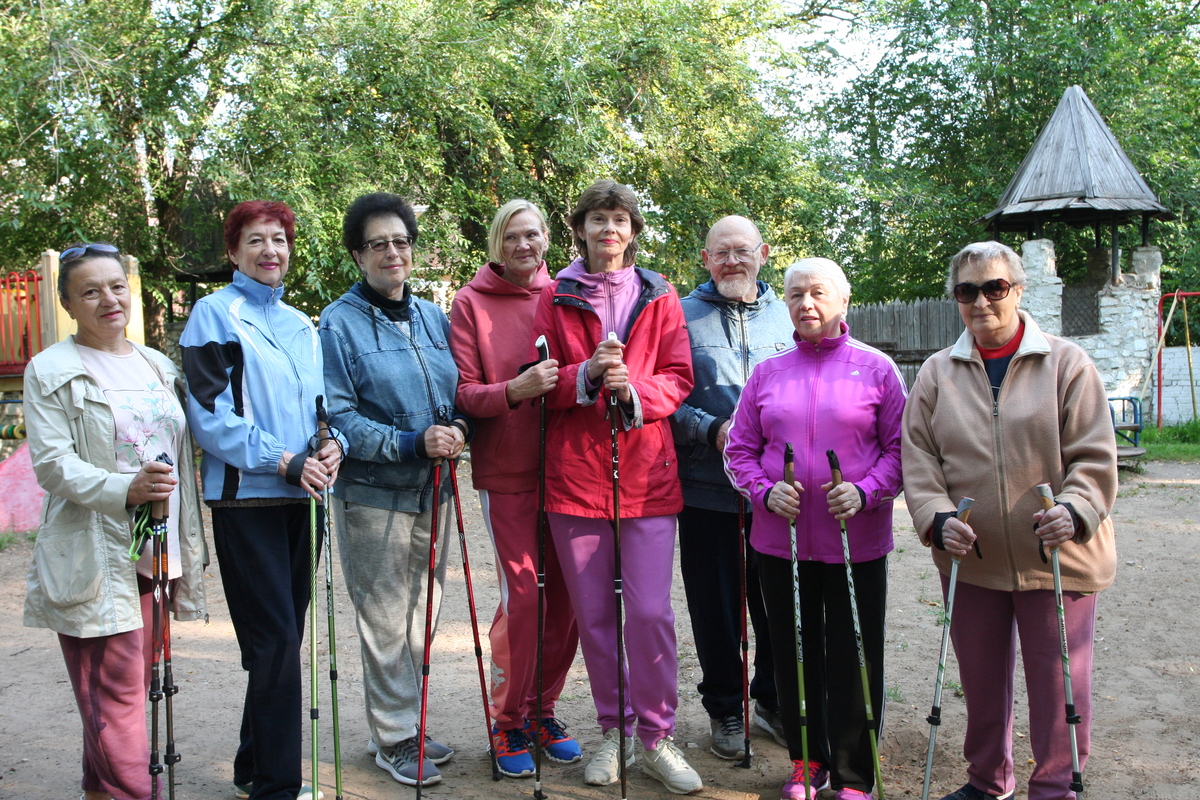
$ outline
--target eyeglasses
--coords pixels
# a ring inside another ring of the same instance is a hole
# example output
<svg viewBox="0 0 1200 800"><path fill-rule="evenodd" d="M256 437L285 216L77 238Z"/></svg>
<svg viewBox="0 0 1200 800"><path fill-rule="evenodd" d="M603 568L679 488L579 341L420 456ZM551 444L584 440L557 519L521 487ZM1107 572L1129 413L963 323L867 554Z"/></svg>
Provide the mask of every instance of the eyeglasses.
<svg viewBox="0 0 1200 800"><path fill-rule="evenodd" d="M722 264L726 263L731 256L739 263L746 263L751 261L761 244L753 248L742 248L731 250L722 250L711 253L710 256L715 263Z"/></svg>
<svg viewBox="0 0 1200 800"><path fill-rule="evenodd" d="M966 282L955 284L953 295L957 302L964 304L974 303L981 291L988 301L999 301L1008 296L1012 284L1003 279L991 279L980 286Z"/></svg>
<svg viewBox="0 0 1200 800"><path fill-rule="evenodd" d="M402 236L391 239L383 239L371 240L364 243L362 247L363 250L368 249L378 253L382 253L386 251L389 245L394 245L397 251L402 253L411 250L415 239L409 236Z"/></svg>
<svg viewBox="0 0 1200 800"><path fill-rule="evenodd" d="M81 258L90 251L96 253L112 256L119 256L119 248L111 244L103 242L92 243L68 248L59 254L59 261L60 265L72 262Z"/></svg>

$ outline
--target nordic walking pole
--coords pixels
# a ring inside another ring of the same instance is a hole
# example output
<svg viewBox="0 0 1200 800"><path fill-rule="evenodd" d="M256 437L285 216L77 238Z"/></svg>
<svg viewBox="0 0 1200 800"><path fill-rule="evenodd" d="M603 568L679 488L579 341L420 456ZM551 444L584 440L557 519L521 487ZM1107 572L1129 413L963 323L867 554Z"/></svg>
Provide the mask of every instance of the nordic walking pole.
<svg viewBox="0 0 1200 800"><path fill-rule="evenodd" d="M852 564L846 524L844 519L839 521L845 567L863 689L864 704L873 761L877 800L884 800L884 795L875 723L870 694L870 689L856 593L852 570ZM839 461L834 450L830 449L827 453L834 488L843 482Z"/></svg>
<svg viewBox="0 0 1200 800"><path fill-rule="evenodd" d="M802 622L799 589L798 551L795 520L789 520L789 532L791 559L794 617L795 621L795 643L797 655L797 674L802 757L804 764L805 797L812 797L810 783L806 699L803 650L802 645ZM788 441L785 445L784 458L784 481L789 486L794 486L795 481L794 468L794 452L792 444Z"/></svg>
<svg viewBox="0 0 1200 800"><path fill-rule="evenodd" d="M542 749L543 685L544 638L545 616L544 608L545 596L545 544L547 524L546 509L546 432L547 424L546 397L544 393L539 397L539 443L537 561L537 658L536 689L537 699L537 710L534 730L535 758L535 770L533 796L536 800L546 800L541 783ZM545 336L541 334L535 343L539 363L550 359L549 346Z"/></svg>
<svg viewBox="0 0 1200 800"><path fill-rule="evenodd" d="M329 651L329 676L331 692L331 708L333 719L333 730L336 800L343 800L342 773L338 695L338 677L336 649L335 610L333 586L331 492L327 484L323 491L324 523L324 546L326 601L328 625ZM316 411L318 427L318 450L328 440L333 438L329 429L327 413L323 403L323 396L318 395L316 399Z"/></svg>
<svg viewBox="0 0 1200 800"><path fill-rule="evenodd" d="M935 691L931 713L927 718L930 728L922 794L922 800L928 800L931 780L931 774L934 756L937 730L941 723L941 697L944 679L958 571L961 561L960 557L951 555L952 563L947 597L944 607L944 622L939 660L935 684ZM974 498L963 497L958 505L957 517L962 523L967 523Z"/></svg>
<svg viewBox="0 0 1200 800"><path fill-rule="evenodd" d="M157 524L156 537L162 541L161 552L161 568L159 572L159 585L156 592L161 588L161 618L163 674L162 693L165 703L166 741L163 757L167 772L168 792L169 800L175 800L175 764L181 760L181 756L175 749L173 725L173 697L179 692L173 678L170 625L170 589L169 548L166 541L168 529L169 501L162 501L161 506L161 516ZM169 457L164 452L156 459L168 464L172 463Z"/></svg>
<svg viewBox="0 0 1200 800"><path fill-rule="evenodd" d="M1079 762L1076 726L1081 723L1081 717L1077 714L1073 698L1066 627L1060 563L1058 547L1052 547L1050 551L1056 603L1063 672L1066 720L1070 736L1072 755L1072 779L1069 788L1078 795L1084 790ZM1050 510L1055 504L1052 490L1049 484L1041 484L1036 487L1041 500L1044 512Z"/></svg>
<svg viewBox="0 0 1200 800"><path fill-rule="evenodd" d="M423 652L420 720L418 735L418 760L416 790L417 800L421 799L424 777L425 743L431 641L432 637L434 586L436 579L436 546L438 530L441 487L441 474L443 459L439 458L434 461L433 478L429 564L426 597L425 631Z"/></svg>
<svg viewBox="0 0 1200 800"><path fill-rule="evenodd" d="M318 549L317 500L310 496L309 500L310 514L310 592L309 615L310 694L311 783L313 798L319 797L319 765L318 730L319 709L318 696L319 690L318 671L317 636L318 632L316 614L317 589ZM298 454L293 457L306 458L305 454Z"/></svg>
<svg viewBox="0 0 1200 800"><path fill-rule="evenodd" d="M613 488L614 578L614 590L616 613L616 659L619 718L618 740L619 744L619 774L622 800L627 799L627 781L626 748L624 729L625 717L625 698L623 652L623 593L621 552L619 499L619 409L616 394L610 390L608 394L608 410L610 421ZM615 332L610 332L608 338L618 342Z"/></svg>
<svg viewBox="0 0 1200 800"><path fill-rule="evenodd" d="M451 459L448 463L461 553L462 557L469 612L471 622L485 722L485 730L489 743L489 756L491 761L493 781L500 781L502 777L498 764L495 745L491 733L491 723L483 658L468 552L457 477L457 459Z"/></svg>
<svg viewBox="0 0 1200 800"><path fill-rule="evenodd" d="M164 547L165 521L168 504L163 501L155 501L151 505L150 520L152 547L152 661L149 694L152 710L149 772L151 777L151 797L158 800L159 796L158 782L164 768L160 761L159 746L159 705L164 696L160 679L160 661L162 653L162 608L164 604L162 580L163 576L162 553Z"/></svg>
<svg viewBox="0 0 1200 800"><path fill-rule="evenodd" d="M744 501L739 493L738 500L738 520L740 579L740 615L742 662L742 694L743 708L744 756L737 766L747 769L751 768L752 756L750 742L749 667L749 649L747 615L748 611L747 588L747 565L748 561Z"/></svg>

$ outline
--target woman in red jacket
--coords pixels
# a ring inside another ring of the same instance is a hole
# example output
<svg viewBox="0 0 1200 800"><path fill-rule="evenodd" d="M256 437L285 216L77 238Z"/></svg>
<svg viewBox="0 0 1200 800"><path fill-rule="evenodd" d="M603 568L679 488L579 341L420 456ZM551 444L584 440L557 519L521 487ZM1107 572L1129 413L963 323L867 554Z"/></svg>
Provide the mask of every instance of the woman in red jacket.
<svg viewBox="0 0 1200 800"><path fill-rule="evenodd" d="M543 212L527 200L515 199L498 209L489 233L489 261L455 296L452 309L450 346L459 370L456 406L476 422L476 434L472 442L472 479L495 550L501 577L501 600L491 627L493 741L500 771L511 777L529 777L536 769L530 750L536 715L540 716L543 751L553 762L573 763L581 759L580 749L553 713L575 655L579 638L552 539L545 542L545 610L541 705L538 709L537 679L538 439L530 433L539 427L537 399L557 383L557 363L550 358L517 375L527 356L538 300L551 283L544 258L550 240Z"/></svg>
<svg viewBox="0 0 1200 800"><path fill-rule="evenodd" d="M632 737L634 719L645 750L643 770L677 794L702 789L701 780L672 741L677 700L677 658L670 592L676 519L683 504L668 419L693 388L689 340L676 290L659 274L635 267L636 239L644 224L632 189L605 179L586 189L568 220L581 257L560 273L540 299L533 333L547 336L551 358L560 364L557 383L546 396L553 414L548 433L547 505L552 533L573 606L604 742L585 769L585 783L602 786L618 780L620 736ZM608 397L616 397L620 429L620 498L623 598L629 635L625 639L626 708L618 710L611 442ZM626 739L626 764L635 761L632 739Z"/></svg>

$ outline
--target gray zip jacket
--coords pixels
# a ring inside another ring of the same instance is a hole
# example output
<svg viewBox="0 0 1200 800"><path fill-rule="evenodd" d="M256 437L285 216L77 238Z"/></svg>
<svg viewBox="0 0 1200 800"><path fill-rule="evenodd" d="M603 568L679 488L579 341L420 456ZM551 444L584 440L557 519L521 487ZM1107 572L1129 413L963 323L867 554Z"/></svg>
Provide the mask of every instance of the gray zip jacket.
<svg viewBox="0 0 1200 800"><path fill-rule="evenodd" d="M135 565L128 553L131 542L131 510L126 507L126 495L135 475L118 473L114 445L114 419L106 397L82 365L73 337L51 346L33 358L25 370L24 401L30 455L38 482L45 491L41 522L27 579L24 626L46 628L81 639L129 632L143 626ZM177 620L194 620L206 615L202 574L207 558L200 520L191 439L187 435L176 472L181 499L179 524L182 577L171 603ZM172 362L159 352L131 343L148 361L164 383L174 388L182 406L185 402L183 382Z"/></svg>
<svg viewBox="0 0 1200 800"><path fill-rule="evenodd" d="M679 466L685 506L728 512L737 512L737 494L725 474L722 455L715 445L720 426L731 416L750 373L759 362L791 346L794 330L786 305L764 281L758 281L758 298L752 303L728 300L719 293L711 279L681 300L689 332L695 381L693 390L671 420Z"/></svg>

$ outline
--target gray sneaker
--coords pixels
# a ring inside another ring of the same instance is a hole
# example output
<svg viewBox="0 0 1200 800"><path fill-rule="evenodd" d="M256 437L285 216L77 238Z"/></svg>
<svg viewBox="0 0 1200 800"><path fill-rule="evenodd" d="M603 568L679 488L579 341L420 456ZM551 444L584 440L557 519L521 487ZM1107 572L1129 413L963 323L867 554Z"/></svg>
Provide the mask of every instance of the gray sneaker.
<svg viewBox="0 0 1200 800"><path fill-rule="evenodd" d="M414 786L418 785L418 740L415 736L392 747L380 747L375 757L376 765L389 772L395 780L407 785ZM429 786L439 783L441 779L440 771L427 756L423 765L421 786Z"/></svg>
<svg viewBox="0 0 1200 800"><path fill-rule="evenodd" d="M742 760L745 756L745 734L742 716L731 715L718 719L710 719L710 728L712 741L711 752L718 757L727 760Z"/></svg>
<svg viewBox="0 0 1200 800"><path fill-rule="evenodd" d="M752 720L752 725L773 738L777 744L783 747L788 747L787 741L779 710L769 709L756 700Z"/></svg>
<svg viewBox="0 0 1200 800"><path fill-rule="evenodd" d="M426 736L425 739L425 757L435 764L440 765L446 763L453 757L455 751L451 748ZM368 754L374 756L379 752L379 747L372 737L369 739L367 748Z"/></svg>

